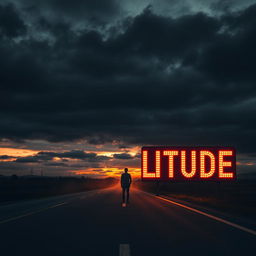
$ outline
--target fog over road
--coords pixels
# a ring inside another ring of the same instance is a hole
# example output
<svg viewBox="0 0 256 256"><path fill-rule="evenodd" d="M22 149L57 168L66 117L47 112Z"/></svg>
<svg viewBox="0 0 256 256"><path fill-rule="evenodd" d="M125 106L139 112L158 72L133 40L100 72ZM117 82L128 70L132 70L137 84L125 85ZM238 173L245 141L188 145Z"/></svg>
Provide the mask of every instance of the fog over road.
<svg viewBox="0 0 256 256"><path fill-rule="evenodd" d="M1 246L0 253L5 256L22 255L30 256L45 255L66 255L70 256L91 255L129 255L133 256L148 255L255 255L256 245L256 236L247 232L163 200L131 187L131 204L127 207L121 207L121 190L118 185L107 189L67 195L0 206L0 236Z"/></svg>

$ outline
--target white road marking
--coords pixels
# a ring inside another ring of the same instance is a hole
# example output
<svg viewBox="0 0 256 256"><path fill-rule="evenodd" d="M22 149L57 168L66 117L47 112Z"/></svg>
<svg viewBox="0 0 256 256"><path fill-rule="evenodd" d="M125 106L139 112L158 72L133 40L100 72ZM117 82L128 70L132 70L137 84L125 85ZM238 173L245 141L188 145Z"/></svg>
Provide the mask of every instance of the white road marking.
<svg viewBox="0 0 256 256"><path fill-rule="evenodd" d="M67 204L66 202L62 202L64 203L60 203L56 205L50 206L46 208L41 209L33 212L31 212L21 215L13 217L0 221L0 224L2 224L10 222L15 220L20 219L24 217L26 217L40 212L53 208L55 208L62 205Z"/></svg>
<svg viewBox="0 0 256 256"><path fill-rule="evenodd" d="M130 256L130 245L128 244L120 244L119 249L119 256Z"/></svg>
<svg viewBox="0 0 256 256"><path fill-rule="evenodd" d="M215 220L226 224L233 227L241 230L248 233L253 234L251 235L256 235L256 231L242 226L226 220L207 213L196 209L176 202L169 199L164 198L159 196L154 196L157 198L171 203L189 210L205 216Z"/></svg>

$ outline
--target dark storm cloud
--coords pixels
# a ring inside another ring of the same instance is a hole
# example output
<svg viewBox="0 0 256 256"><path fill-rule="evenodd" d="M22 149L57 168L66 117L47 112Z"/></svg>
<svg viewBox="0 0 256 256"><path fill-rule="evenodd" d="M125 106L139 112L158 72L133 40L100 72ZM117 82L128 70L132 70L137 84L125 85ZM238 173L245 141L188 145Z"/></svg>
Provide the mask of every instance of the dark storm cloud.
<svg viewBox="0 0 256 256"><path fill-rule="evenodd" d="M112 158L105 156L99 156L95 153L88 153L83 151L77 150L71 150L73 151L60 152L62 153L56 152L44 151L40 152L35 155L23 157L17 157L17 159L13 162L27 163L47 161L53 160L56 157L60 158L65 161L67 159L77 159L86 161L91 162L97 162L106 161ZM0 155L0 159L6 159L15 158L6 155L2 155L1 157Z"/></svg>
<svg viewBox="0 0 256 256"><path fill-rule="evenodd" d="M113 157L116 159L125 159L123 160L133 159L133 156L127 153L121 153L119 154L113 154Z"/></svg>
<svg viewBox="0 0 256 256"><path fill-rule="evenodd" d="M6 155L0 155L0 160L6 160L14 158L14 157Z"/></svg>
<svg viewBox="0 0 256 256"><path fill-rule="evenodd" d="M102 161L110 159L110 157L104 156L99 156L95 153L89 153L79 150L74 150L70 151L61 153L53 152L40 152L39 151L38 156L43 158L46 157L56 157L63 158L78 159L82 160L93 161L97 162L98 161Z"/></svg>
<svg viewBox="0 0 256 256"><path fill-rule="evenodd" d="M13 4L7 4L9 5L1 6L0 4L0 36L5 36L11 38L16 37L25 33L26 31L26 27L23 21L19 16L16 9Z"/></svg>
<svg viewBox="0 0 256 256"><path fill-rule="evenodd" d="M117 147L120 149L128 150L131 146L127 145L122 145L122 144Z"/></svg>
<svg viewBox="0 0 256 256"><path fill-rule="evenodd" d="M105 22L111 20L120 13L120 0L102 0L98 1L92 0L72 0L74 1L66 0L37 0L36 2L32 0L18 0L20 1L13 0L9 0L15 3L17 2L21 9L26 10L32 17L38 15L48 18L52 20L86 21L92 24L96 24L104 26Z"/></svg>
<svg viewBox="0 0 256 256"><path fill-rule="evenodd" d="M249 86L249 89L252 89L253 85L248 83L255 81L256 76L254 69L256 53L253 47L256 41L255 31L256 17L255 15L256 11L256 4L247 9L238 16L223 16L223 22L229 26L229 36L225 33L215 39L214 44L211 44L207 50L197 63L199 70L210 75L210 79L217 79L218 82L232 82L234 83L239 82L245 86ZM235 91L240 87L236 87Z"/></svg>
<svg viewBox="0 0 256 256"><path fill-rule="evenodd" d="M74 151L62 152L64 153L52 152L39 152L37 155L40 157L56 157L63 158L80 159L94 159L98 156L97 155L96 153L87 153L83 151L77 150L72 150Z"/></svg>
<svg viewBox="0 0 256 256"><path fill-rule="evenodd" d="M153 8L147 8L138 16L126 19L121 26L116 27L117 33L107 38L97 30L87 29L74 32L68 22L54 22L46 17L39 17L33 24L42 34L49 32L49 36L42 39L31 36L16 41L4 38L0 40L0 72L1 96L0 106L2 110L0 130L1 137L15 140L30 139L43 139L53 141L69 141L84 138L94 145L117 140L130 144L221 145L233 145L243 152L255 152L253 142L256 138L256 122L255 115L256 97L255 80L256 10L256 5L239 12L230 12L218 17L210 17L203 13L197 13L174 18L155 15ZM98 160L102 156L89 155L81 150L67 153L42 152L35 158L52 157Z"/></svg>
<svg viewBox="0 0 256 256"><path fill-rule="evenodd" d="M209 2L210 6L213 11L230 12L232 12L232 10L238 10L242 8L240 7L245 7L249 6L256 3L255 2L254 0L243 0L245 1L237 0L231 0L233 1L227 0L220 0L214 1L216 0L210 0ZM203 1L206 2L208 1Z"/></svg>
<svg viewBox="0 0 256 256"><path fill-rule="evenodd" d="M40 161L41 159L37 157L33 156L29 156L25 157L21 157L17 158L14 162L21 163L35 163Z"/></svg>

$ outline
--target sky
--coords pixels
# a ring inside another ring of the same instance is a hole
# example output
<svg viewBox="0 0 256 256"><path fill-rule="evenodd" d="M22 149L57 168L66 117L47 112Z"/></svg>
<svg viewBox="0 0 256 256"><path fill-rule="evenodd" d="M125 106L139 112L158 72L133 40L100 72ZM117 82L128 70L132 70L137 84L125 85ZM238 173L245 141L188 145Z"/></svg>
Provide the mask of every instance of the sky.
<svg viewBox="0 0 256 256"><path fill-rule="evenodd" d="M238 174L255 173L256 155L256 84L255 60L256 56L256 1L242 0L129 0L83 0L2 0L0 6L0 175L26 175L31 174L57 176L82 175L92 177L106 177L119 175L126 166L134 176L140 174L140 146L156 145L183 146L236 146L238 157Z"/></svg>

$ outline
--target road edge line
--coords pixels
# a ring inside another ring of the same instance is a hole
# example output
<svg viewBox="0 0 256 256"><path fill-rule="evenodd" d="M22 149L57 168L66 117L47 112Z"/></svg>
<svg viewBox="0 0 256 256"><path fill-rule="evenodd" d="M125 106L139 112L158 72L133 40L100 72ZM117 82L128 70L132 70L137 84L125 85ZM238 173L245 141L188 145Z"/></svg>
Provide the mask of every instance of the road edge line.
<svg viewBox="0 0 256 256"><path fill-rule="evenodd" d="M166 201L173 204L181 207L186 209L197 213L202 215L220 222L238 229L251 234L254 235L256 235L256 231L252 229L247 228L235 223L229 221L224 219L202 211L185 205L166 198L160 196L156 196L147 192L142 191L145 193L149 195L164 201Z"/></svg>

